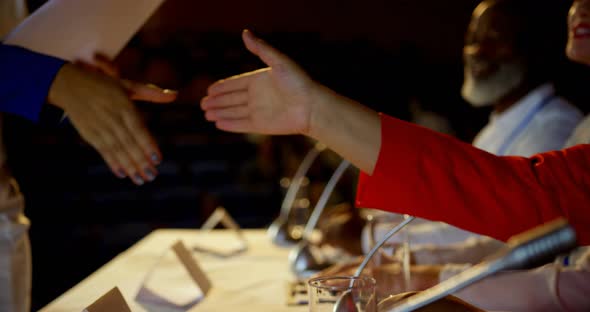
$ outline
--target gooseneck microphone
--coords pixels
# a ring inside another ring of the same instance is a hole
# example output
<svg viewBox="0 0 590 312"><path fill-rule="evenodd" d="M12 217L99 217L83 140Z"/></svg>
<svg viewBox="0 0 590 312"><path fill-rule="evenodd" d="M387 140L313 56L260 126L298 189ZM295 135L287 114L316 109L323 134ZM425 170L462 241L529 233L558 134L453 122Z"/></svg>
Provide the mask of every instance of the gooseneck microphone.
<svg viewBox="0 0 590 312"><path fill-rule="evenodd" d="M346 170L350 167L350 163L343 159L335 171L326 185L316 204L303 232L302 239L298 244L291 252L289 256L289 260L292 271L299 276L304 274L307 271L317 271L329 265L329 263L325 263L314 255L311 249L313 247L310 241L312 234L337 183L341 178Z"/></svg>
<svg viewBox="0 0 590 312"><path fill-rule="evenodd" d="M388 301L389 297L378 304L378 311L401 312L412 311L460 290L486 277L503 270L525 269L532 268L552 260L558 255L573 250L577 245L575 232L565 219L561 218L515 236L508 240L507 247L495 254L488 260L472 267L428 289L397 303Z"/></svg>
<svg viewBox="0 0 590 312"><path fill-rule="evenodd" d="M289 225L288 223L291 210L303 181L313 162L326 147L326 146L318 142L306 155L301 163L292 179L282 203L279 217L270 225L267 232L273 243L279 246L290 246L300 239L300 237L294 237L292 233L289 229Z"/></svg>

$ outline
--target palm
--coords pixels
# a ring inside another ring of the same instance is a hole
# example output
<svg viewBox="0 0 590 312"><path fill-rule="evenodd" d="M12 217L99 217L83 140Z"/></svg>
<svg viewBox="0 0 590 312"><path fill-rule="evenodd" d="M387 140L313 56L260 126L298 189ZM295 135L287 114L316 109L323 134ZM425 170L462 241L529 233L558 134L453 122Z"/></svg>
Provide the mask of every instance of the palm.
<svg viewBox="0 0 590 312"><path fill-rule="evenodd" d="M311 107L310 103L315 85L303 70L283 54L246 32L244 32L244 40L249 50L260 57L270 67L256 71L224 79L212 85L208 91L208 95L202 102L202 107L206 112L205 116L209 121L214 121L219 129L236 132L253 132L267 134L306 134L309 130Z"/></svg>
<svg viewBox="0 0 590 312"><path fill-rule="evenodd" d="M305 81L307 77L300 77L292 72L281 73L274 69L269 70L257 73L257 77L254 78L248 90L248 107L250 110L250 115L254 130L261 133L270 134L283 134L304 133L308 130L309 116L309 104L306 98L310 88Z"/></svg>

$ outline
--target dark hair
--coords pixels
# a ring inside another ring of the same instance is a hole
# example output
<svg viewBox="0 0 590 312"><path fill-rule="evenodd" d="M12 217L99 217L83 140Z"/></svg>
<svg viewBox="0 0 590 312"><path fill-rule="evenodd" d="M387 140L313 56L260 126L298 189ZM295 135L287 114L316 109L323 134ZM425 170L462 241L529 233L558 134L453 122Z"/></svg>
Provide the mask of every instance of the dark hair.
<svg viewBox="0 0 590 312"><path fill-rule="evenodd" d="M532 55L545 51L559 51L562 55L567 39L567 14L569 7L569 2L561 0L493 0L495 9L500 13L505 15L511 22L515 29L518 47L522 52Z"/></svg>
<svg viewBox="0 0 590 312"><path fill-rule="evenodd" d="M532 83L541 83L549 81L553 82L558 94L566 98L585 112L589 112L590 94L586 91L586 87L590 82L590 72L585 65L578 64L567 59L565 52L567 40L567 16L571 1L555 0L483 0L490 2L498 14L505 16L514 29L515 47L516 52L522 56L528 64L528 76Z"/></svg>
<svg viewBox="0 0 590 312"><path fill-rule="evenodd" d="M536 79L546 78L552 78L558 68L566 61L565 50L567 39L567 14L570 2L561 0L487 0L492 2L494 10L508 19L514 30L515 44L514 48L525 60Z"/></svg>

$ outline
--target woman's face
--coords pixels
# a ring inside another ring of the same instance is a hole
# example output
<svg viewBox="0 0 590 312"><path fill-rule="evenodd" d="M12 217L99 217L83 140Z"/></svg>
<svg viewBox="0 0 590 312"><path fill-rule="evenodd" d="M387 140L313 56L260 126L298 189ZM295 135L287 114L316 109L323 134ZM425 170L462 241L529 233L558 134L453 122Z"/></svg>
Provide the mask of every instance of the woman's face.
<svg viewBox="0 0 590 312"><path fill-rule="evenodd" d="M590 65L590 0L574 0L574 1L569 11L568 20L568 42L566 50L567 55L571 60L589 65Z"/></svg>

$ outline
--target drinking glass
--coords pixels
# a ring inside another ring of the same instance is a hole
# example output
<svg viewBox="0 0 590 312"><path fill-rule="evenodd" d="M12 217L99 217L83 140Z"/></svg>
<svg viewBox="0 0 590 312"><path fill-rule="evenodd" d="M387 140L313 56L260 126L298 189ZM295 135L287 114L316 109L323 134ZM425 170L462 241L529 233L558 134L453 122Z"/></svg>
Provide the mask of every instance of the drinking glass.
<svg viewBox="0 0 590 312"><path fill-rule="evenodd" d="M309 304L309 311L314 312L332 312L339 298L345 293L350 291L357 308L361 312L376 312L376 302L375 293L376 283L373 278L366 276L357 277L345 276L331 276L329 277L321 277L312 279L308 282Z"/></svg>
<svg viewBox="0 0 590 312"><path fill-rule="evenodd" d="M399 232L389 241L382 246L373 257L371 262L374 268L384 265L399 264L402 270L402 284L395 288L404 292L411 290L410 284L411 280L410 269L411 265L410 260L410 241L408 228L406 227ZM409 217L408 215L388 214L379 214L369 220L367 225L368 235L368 247L373 248L377 241L381 239L385 229L393 228L397 224ZM380 300L392 294L388 292L383 293L384 289L380 287L377 291L377 299Z"/></svg>

